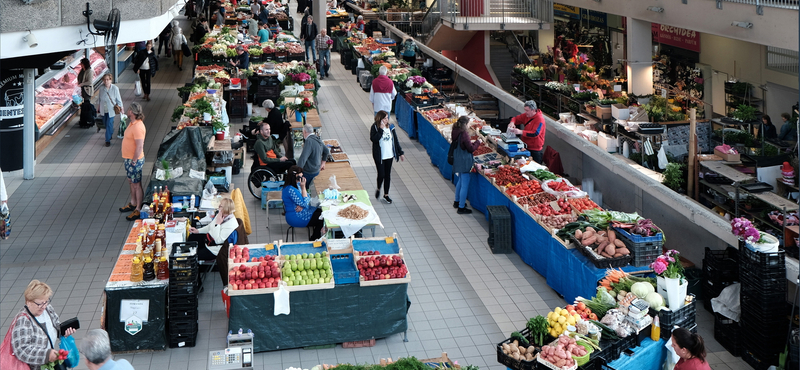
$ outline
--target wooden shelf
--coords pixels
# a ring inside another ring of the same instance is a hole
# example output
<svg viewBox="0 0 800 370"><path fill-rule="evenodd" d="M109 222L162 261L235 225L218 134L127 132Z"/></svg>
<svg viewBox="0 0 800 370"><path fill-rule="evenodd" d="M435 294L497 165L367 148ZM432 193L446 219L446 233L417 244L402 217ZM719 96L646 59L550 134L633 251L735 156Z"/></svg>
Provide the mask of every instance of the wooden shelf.
<svg viewBox="0 0 800 370"><path fill-rule="evenodd" d="M729 166L721 162L711 161L701 161L700 165L710 170L730 179L734 182L741 182L748 181L756 179L749 175L744 174Z"/></svg>

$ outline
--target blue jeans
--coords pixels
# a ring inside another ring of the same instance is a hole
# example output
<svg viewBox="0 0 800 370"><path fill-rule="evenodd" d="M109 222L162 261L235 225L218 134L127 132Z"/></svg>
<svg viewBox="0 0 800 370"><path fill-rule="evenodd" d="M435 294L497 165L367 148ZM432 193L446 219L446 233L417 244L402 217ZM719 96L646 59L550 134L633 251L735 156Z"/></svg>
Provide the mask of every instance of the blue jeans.
<svg viewBox="0 0 800 370"><path fill-rule="evenodd" d="M318 49L319 55L319 60L320 76L326 76L331 64L330 49ZM325 67L327 62L327 68Z"/></svg>
<svg viewBox="0 0 800 370"><path fill-rule="evenodd" d="M315 43L315 40L311 39L313 40L305 40L305 50L306 58L309 62L313 62L317 59L316 52L316 48L314 47ZM309 59L309 51L310 49L313 57L313 58Z"/></svg>
<svg viewBox="0 0 800 370"><path fill-rule="evenodd" d="M109 117L109 113L105 113L102 119L105 126L105 142L109 143L111 139L114 132L114 125L115 117Z"/></svg>
<svg viewBox="0 0 800 370"><path fill-rule="evenodd" d="M310 189L310 187L315 177L319 176L319 172L312 174L306 172L305 171L304 176L306 179L306 190Z"/></svg>
<svg viewBox="0 0 800 370"><path fill-rule="evenodd" d="M468 195L469 185L471 178L470 173L456 173L457 179L456 183L455 196L455 201L459 202L459 208L466 208L466 200Z"/></svg>

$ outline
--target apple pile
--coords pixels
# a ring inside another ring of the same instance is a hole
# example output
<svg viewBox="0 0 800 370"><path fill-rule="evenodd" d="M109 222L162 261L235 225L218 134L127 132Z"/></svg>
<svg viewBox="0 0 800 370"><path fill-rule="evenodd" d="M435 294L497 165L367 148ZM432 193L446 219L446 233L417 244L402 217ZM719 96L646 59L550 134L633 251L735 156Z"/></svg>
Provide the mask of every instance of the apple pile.
<svg viewBox="0 0 800 370"><path fill-rule="evenodd" d="M246 290L253 289L276 288L281 280L281 272L278 262L274 261L261 261L256 265L248 266L243 264L233 267L229 272L229 288L232 290Z"/></svg>
<svg viewBox="0 0 800 370"><path fill-rule="evenodd" d="M327 256L327 252L318 253L312 254L305 253L285 256L286 260L283 266L283 275L288 286L294 286L330 283L332 279L333 275L332 267Z"/></svg>
<svg viewBox="0 0 800 370"><path fill-rule="evenodd" d="M408 274L408 270L402 258L398 255L376 255L360 258L357 263L357 267L362 278L367 281L374 280L381 280L399 278L404 278Z"/></svg>
<svg viewBox="0 0 800 370"><path fill-rule="evenodd" d="M378 251L365 251L361 252L357 251L354 251L354 255L357 256L369 256L380 255L380 252Z"/></svg>
<svg viewBox="0 0 800 370"><path fill-rule="evenodd" d="M266 262L275 261L276 256L272 255L265 255L267 256L257 257L251 257L249 261L247 262Z"/></svg>
<svg viewBox="0 0 800 370"><path fill-rule="evenodd" d="M249 248L243 248L237 245L230 248L229 254L229 258L233 258L233 263L244 263L250 260L249 252Z"/></svg>

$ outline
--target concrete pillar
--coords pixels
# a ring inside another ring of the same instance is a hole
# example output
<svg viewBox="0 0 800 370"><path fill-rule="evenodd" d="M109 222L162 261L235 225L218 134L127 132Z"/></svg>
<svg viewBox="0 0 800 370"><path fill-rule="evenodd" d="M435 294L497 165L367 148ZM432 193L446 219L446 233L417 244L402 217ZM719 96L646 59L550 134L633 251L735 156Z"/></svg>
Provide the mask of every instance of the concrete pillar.
<svg viewBox="0 0 800 370"><path fill-rule="evenodd" d="M26 181L34 179L35 135L35 98L34 89L35 77L35 69L29 68L23 69L23 97L24 105L23 110L24 114L23 123L23 177Z"/></svg>
<svg viewBox="0 0 800 370"><path fill-rule="evenodd" d="M326 0L313 0L313 12L314 20L318 27L318 30L327 29L327 15L326 17L327 9L327 4Z"/></svg>
<svg viewBox="0 0 800 370"><path fill-rule="evenodd" d="M537 47L540 54L548 52L548 47L553 47L554 43L555 36L555 32L552 27L549 29L536 30L537 36Z"/></svg>
<svg viewBox="0 0 800 370"><path fill-rule="evenodd" d="M646 21L639 20L627 17L627 56L628 92L638 95L653 94L652 61L652 49L653 51L652 38L651 23Z"/></svg>

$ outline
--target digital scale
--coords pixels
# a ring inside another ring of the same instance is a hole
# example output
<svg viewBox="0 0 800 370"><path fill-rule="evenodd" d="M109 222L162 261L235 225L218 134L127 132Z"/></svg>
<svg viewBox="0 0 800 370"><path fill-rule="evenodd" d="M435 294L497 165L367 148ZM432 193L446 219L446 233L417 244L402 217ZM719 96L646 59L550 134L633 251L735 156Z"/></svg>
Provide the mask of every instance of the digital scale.
<svg viewBox="0 0 800 370"><path fill-rule="evenodd" d="M507 156L512 158L520 156L530 156L530 152L526 150L526 145L515 134L503 133L501 136L501 140L496 141L497 146L499 151Z"/></svg>
<svg viewBox="0 0 800 370"><path fill-rule="evenodd" d="M229 333L227 337L228 349L210 351L209 356L207 370L214 370L253 369L253 342L254 336L251 330L244 334L241 328L237 334Z"/></svg>

